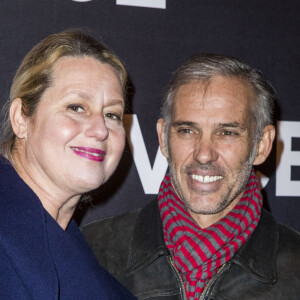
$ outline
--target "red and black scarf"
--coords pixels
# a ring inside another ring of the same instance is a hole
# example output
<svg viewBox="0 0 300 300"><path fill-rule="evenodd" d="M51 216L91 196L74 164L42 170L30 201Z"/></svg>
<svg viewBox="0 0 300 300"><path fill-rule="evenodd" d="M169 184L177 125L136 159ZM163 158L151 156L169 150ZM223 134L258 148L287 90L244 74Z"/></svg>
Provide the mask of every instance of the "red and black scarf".
<svg viewBox="0 0 300 300"><path fill-rule="evenodd" d="M162 218L165 242L173 257L175 266L181 275L185 285L185 288L188 299L199 299L200 296L209 280L216 275L219 268L233 257L238 250L249 238L254 231L260 219L262 204L262 198L254 171L252 171L244 193L240 200L231 212L214 224L204 229L200 228L192 218L182 202L175 193L169 175L166 175L160 187L158 198L160 211Z"/></svg>

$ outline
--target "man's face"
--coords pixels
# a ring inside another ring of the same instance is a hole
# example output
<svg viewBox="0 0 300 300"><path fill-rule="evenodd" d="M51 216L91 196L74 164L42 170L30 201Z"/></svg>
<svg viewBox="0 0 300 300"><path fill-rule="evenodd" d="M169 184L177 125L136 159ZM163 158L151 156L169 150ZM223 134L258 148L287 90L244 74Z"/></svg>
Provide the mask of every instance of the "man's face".
<svg viewBox="0 0 300 300"><path fill-rule="evenodd" d="M169 162L172 183L176 192L191 213L204 215L221 214L226 208L234 206L242 196L252 168L253 159L251 154L254 147L253 136L254 131L250 106L254 95L249 85L240 79L216 76L208 83L197 81L179 87L174 97L174 111L168 138L168 147L162 145L164 138L160 138L162 150Z"/></svg>

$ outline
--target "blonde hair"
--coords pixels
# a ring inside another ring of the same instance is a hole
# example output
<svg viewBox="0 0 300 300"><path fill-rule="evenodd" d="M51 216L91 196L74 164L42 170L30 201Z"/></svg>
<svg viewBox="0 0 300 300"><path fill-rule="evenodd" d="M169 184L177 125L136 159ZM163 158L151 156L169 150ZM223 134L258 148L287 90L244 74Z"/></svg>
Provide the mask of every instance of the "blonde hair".
<svg viewBox="0 0 300 300"><path fill-rule="evenodd" d="M12 160L12 154L14 147L16 137L13 131L9 117L9 111L12 101L17 98L21 98L22 102L22 113L28 117L32 117L34 114L41 98L46 89L52 85L52 73L53 65L61 58L67 56L80 57L85 56L89 56L94 58L113 67L119 78L122 86L124 97L126 92L127 73L123 65L116 55L115 55L102 44L97 41L94 37L79 30L69 30L54 34L49 36L36 45L25 57L17 71L13 80L10 92L10 97L3 109L5 115L2 127L2 142L0 146L0 153L9 160Z"/></svg>

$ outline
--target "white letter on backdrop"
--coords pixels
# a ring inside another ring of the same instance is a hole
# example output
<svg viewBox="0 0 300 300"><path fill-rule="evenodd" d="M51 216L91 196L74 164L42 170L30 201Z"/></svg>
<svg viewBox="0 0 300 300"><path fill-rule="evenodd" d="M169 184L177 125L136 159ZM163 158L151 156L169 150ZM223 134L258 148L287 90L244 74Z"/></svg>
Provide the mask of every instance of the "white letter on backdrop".
<svg viewBox="0 0 300 300"><path fill-rule="evenodd" d="M145 194L157 194L159 189L160 184L164 177L168 167L168 164L166 159L162 154L159 147L158 149L152 169L146 148L141 130L139 124L137 116L135 114L131 115L127 114L128 115L124 115L124 126L126 130L127 138L133 157L140 178Z"/></svg>
<svg viewBox="0 0 300 300"><path fill-rule="evenodd" d="M153 8L166 9L166 0L116 0L116 4L119 5L135 6L140 7L146 7Z"/></svg>
<svg viewBox="0 0 300 300"><path fill-rule="evenodd" d="M300 122L284 121L277 121L277 130L279 134L277 142L277 148L276 152L277 158L276 186L276 196L300 196L300 181L291 181L291 166L300 166L300 151L292 151L292 138L295 137L300 138Z"/></svg>

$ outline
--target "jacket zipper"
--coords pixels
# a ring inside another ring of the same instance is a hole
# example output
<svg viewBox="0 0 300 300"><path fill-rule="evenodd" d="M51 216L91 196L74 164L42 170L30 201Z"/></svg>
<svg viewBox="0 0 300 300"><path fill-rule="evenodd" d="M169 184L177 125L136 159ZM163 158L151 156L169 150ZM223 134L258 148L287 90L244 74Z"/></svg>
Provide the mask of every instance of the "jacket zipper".
<svg viewBox="0 0 300 300"><path fill-rule="evenodd" d="M183 280L182 279L180 275L178 270L176 268L172 259L172 256L169 256L169 258L171 265L175 271L180 281L183 293L183 296L184 300L187 300L186 293Z"/></svg>
<svg viewBox="0 0 300 300"><path fill-rule="evenodd" d="M219 276L225 268L225 266L230 266L226 264L228 263L224 263L218 271L216 275L209 281L201 294L200 298L198 299L201 300L205 300L205 299L207 295L208 290L213 283L217 280Z"/></svg>
<svg viewBox="0 0 300 300"><path fill-rule="evenodd" d="M205 297L209 288L217 279L222 272L223 270L228 269L224 267L228 267L230 266L226 263L224 263L218 271L216 275L208 282L199 299L200 300L205 300ZM184 286L184 283L180 275L178 270L176 268L172 259L172 256L169 256L169 258L171 265L175 271L180 281L183 293L183 296L184 300L187 300L186 293Z"/></svg>

